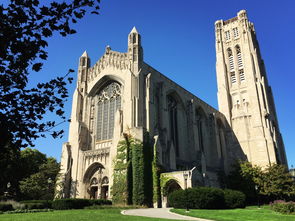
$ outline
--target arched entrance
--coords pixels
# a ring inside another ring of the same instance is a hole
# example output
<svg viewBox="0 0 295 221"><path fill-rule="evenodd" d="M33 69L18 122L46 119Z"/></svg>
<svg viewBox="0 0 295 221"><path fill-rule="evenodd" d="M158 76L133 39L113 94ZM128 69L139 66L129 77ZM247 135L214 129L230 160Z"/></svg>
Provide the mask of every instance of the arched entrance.
<svg viewBox="0 0 295 221"><path fill-rule="evenodd" d="M109 180L105 173L105 169L103 165L97 162L89 166L84 175L83 182L85 186L86 189L85 198L96 199L108 199L109 195Z"/></svg>
<svg viewBox="0 0 295 221"><path fill-rule="evenodd" d="M181 189L181 187L175 179L171 179L167 181L162 190L163 199L162 202L163 207L169 207L168 198L169 195L173 192L177 190Z"/></svg>
<svg viewBox="0 0 295 221"><path fill-rule="evenodd" d="M105 176L102 180L101 185L101 199L108 199L109 184L109 180L108 177Z"/></svg>

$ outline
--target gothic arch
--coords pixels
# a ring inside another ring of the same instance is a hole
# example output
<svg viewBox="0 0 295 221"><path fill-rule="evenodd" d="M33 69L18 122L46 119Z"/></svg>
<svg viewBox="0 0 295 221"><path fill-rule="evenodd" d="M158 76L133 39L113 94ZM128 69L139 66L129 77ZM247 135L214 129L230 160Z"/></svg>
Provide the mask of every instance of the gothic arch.
<svg viewBox="0 0 295 221"><path fill-rule="evenodd" d="M114 81L119 83L123 88L124 86L124 81L121 77L114 75L106 75L101 78L101 79L96 82L94 86L93 86L89 92L89 96L95 96L96 93L102 88L110 82Z"/></svg>
<svg viewBox="0 0 295 221"><path fill-rule="evenodd" d="M186 147L185 143L181 139L187 134L185 133L183 134L186 128L184 124L186 125L187 116L186 115L185 108L180 96L178 95L176 91L172 90L168 91L168 92L166 96L166 104L168 112L168 122L170 142L171 142L168 149L169 153L165 153L170 155L171 154L170 147L173 146L175 151L175 156L169 156L168 158L176 158L180 157L180 151L181 149ZM179 129L182 128L182 130Z"/></svg>
<svg viewBox="0 0 295 221"><path fill-rule="evenodd" d="M105 169L103 165L100 163L96 162L92 164L87 168L87 169L84 174L83 178L83 182L85 183L89 183L91 178L93 177L94 173L98 171L99 170Z"/></svg>
<svg viewBox="0 0 295 221"><path fill-rule="evenodd" d="M173 192L177 190L182 189L180 185L177 180L171 178L171 179L168 180L165 184L163 188L163 195L166 196L167 196Z"/></svg>
<svg viewBox="0 0 295 221"><path fill-rule="evenodd" d="M209 134L208 125L208 117L206 113L202 107L200 106L198 106L195 111L195 122L197 133L198 138L198 142L199 150L205 154L206 152L207 141L207 137L206 134Z"/></svg>

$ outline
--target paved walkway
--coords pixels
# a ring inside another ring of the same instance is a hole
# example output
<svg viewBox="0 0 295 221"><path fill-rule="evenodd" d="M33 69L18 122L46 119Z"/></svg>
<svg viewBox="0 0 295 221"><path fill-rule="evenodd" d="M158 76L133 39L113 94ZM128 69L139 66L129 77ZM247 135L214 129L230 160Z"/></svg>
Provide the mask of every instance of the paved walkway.
<svg viewBox="0 0 295 221"><path fill-rule="evenodd" d="M122 214L127 215L137 216L141 216L157 218L161 218L177 220L186 220L205 221L211 221L209 220L203 219L180 215L175 213L170 212L170 209L172 208L147 208L143 209L131 209L122 211Z"/></svg>

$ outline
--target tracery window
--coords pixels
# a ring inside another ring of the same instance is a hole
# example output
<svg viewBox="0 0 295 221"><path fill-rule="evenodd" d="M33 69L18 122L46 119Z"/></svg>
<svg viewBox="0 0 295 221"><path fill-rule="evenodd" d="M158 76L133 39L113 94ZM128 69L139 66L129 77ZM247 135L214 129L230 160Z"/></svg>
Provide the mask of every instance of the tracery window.
<svg viewBox="0 0 295 221"><path fill-rule="evenodd" d="M171 138L176 151L176 156L179 156L178 136L178 130L177 113L177 103L175 99L171 96L169 96L167 97L168 101L168 112L169 116L170 132Z"/></svg>
<svg viewBox="0 0 295 221"><path fill-rule="evenodd" d="M101 140L105 140L112 139L113 135L114 125L115 115L116 111L120 109L121 107L121 86L120 84L116 82L112 82L105 87L100 91L98 95L97 114L97 141Z"/></svg>
<svg viewBox="0 0 295 221"><path fill-rule="evenodd" d="M232 71L234 70L234 60L232 51L230 48L228 49L227 50L229 62L229 66L231 72Z"/></svg>
<svg viewBox="0 0 295 221"><path fill-rule="evenodd" d="M239 69L243 68L243 64L242 59L241 50L239 46L237 44L236 49L237 59L238 63L238 67Z"/></svg>

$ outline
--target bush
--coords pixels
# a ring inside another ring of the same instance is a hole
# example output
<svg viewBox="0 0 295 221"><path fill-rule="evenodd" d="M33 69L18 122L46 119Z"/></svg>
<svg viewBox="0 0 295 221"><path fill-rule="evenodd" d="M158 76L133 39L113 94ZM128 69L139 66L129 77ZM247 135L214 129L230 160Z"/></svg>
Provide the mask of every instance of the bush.
<svg viewBox="0 0 295 221"><path fill-rule="evenodd" d="M168 198L168 202L169 206L173 206L175 208L184 208L188 207L194 209L217 209L224 208L225 203L224 200L224 193L221 189L209 187L195 187L197 188L192 188L185 190L179 190L174 192L170 194Z"/></svg>
<svg viewBox="0 0 295 221"><path fill-rule="evenodd" d="M99 199L95 200L90 200L91 205L112 205L112 201L103 199Z"/></svg>
<svg viewBox="0 0 295 221"><path fill-rule="evenodd" d="M0 203L0 211L5 212L3 211L8 211L13 210L13 208L12 204Z"/></svg>
<svg viewBox="0 0 295 221"><path fill-rule="evenodd" d="M287 202L280 200L276 201L275 200L272 204L271 202L271 209L277 212L284 214L295 214L295 202L289 201L291 202Z"/></svg>
<svg viewBox="0 0 295 221"><path fill-rule="evenodd" d="M36 209L51 209L52 207L52 201L50 200L29 200L25 201L21 201L20 204L21 202L24 206L24 208L29 210Z"/></svg>
<svg viewBox="0 0 295 221"><path fill-rule="evenodd" d="M228 208L232 209L235 208L245 208L246 197L245 194L239 191L227 189L224 190L225 207Z"/></svg>
<svg viewBox="0 0 295 221"><path fill-rule="evenodd" d="M82 209L87 206L89 206L91 205L91 201L87 199L56 199L58 200L54 200L52 204L52 208L58 210L78 209Z"/></svg>
<svg viewBox="0 0 295 221"><path fill-rule="evenodd" d="M6 214L10 214L25 213L29 213L44 212L51 212L54 210L50 209L34 209L30 210L24 209L20 209L18 210L8 211L4 213Z"/></svg>
<svg viewBox="0 0 295 221"><path fill-rule="evenodd" d="M57 199L59 200L54 200L52 203L52 208L58 210L77 209L81 209L88 206L97 205L110 205L113 203L109 200L99 199L95 200L83 199Z"/></svg>

